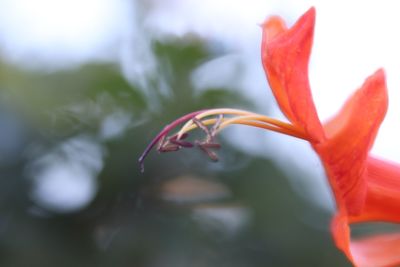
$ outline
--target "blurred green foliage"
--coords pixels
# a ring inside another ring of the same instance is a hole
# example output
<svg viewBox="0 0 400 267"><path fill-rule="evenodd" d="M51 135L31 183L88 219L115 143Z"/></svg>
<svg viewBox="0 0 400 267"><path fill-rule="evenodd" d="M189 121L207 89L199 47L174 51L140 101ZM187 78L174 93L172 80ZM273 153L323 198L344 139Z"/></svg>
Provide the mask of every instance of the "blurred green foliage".
<svg viewBox="0 0 400 267"><path fill-rule="evenodd" d="M0 190L0 266L132 266L136 267L223 266L237 267L276 266L350 266L333 244L328 230L330 215L310 205L292 191L286 177L268 160L243 154L222 140L221 163L211 164L201 152L186 150L171 154L151 153L146 162L145 174L138 173L137 158L151 138L166 124L178 116L197 109L220 106L236 107L250 105L249 101L227 88L211 88L198 92L194 90L190 78L194 69L213 57L199 40L176 40L168 43L155 43L154 50L158 64L157 73L150 77L148 89L126 81L116 64L91 64L70 70L49 72L23 70L3 62L0 66L0 113L21 124L22 134L16 157L1 165ZM32 199L32 185L28 170L31 163L38 157L72 137L85 135L102 146L105 152L103 167L97 178L98 190L93 201L81 209L68 213L47 209ZM161 198L162 184L181 175L191 175L211 179L228 188L230 196L221 199L179 204ZM194 212L199 205L237 207L246 210L249 220L243 227L231 233L224 230L224 220L214 222L222 224L222 228L207 226L195 219ZM112 138L104 138L101 133L105 118L117 112L127 114L129 123L122 133Z"/></svg>

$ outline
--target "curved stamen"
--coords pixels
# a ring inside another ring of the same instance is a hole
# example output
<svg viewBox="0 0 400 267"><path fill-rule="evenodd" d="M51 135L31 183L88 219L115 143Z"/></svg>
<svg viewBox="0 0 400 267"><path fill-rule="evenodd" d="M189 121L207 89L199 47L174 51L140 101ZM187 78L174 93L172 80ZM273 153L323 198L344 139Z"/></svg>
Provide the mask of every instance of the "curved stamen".
<svg viewBox="0 0 400 267"><path fill-rule="evenodd" d="M183 147L193 147L192 143L182 140L186 137L188 132L200 127L206 134L206 140L201 142L197 141L194 143L205 151L213 160L217 160L216 154L208 149L215 148L218 144L214 140L215 135L228 126L234 124L241 124L265 129L285 134L309 141L310 137L304 132L304 130L289 123L285 122L262 115L244 110L236 109L223 108L221 109L212 109L193 112L181 117L165 127L152 141L146 148L139 159L140 168L143 173L144 169L144 159L155 145L159 142L159 152L163 152L176 151ZM170 131L183 122L186 122L178 132L172 136L167 137ZM234 115L234 117L224 119L223 115ZM218 115L218 118L205 118ZM206 127L212 125L214 126L209 129Z"/></svg>
<svg viewBox="0 0 400 267"><path fill-rule="evenodd" d="M228 115L251 116L255 116L255 120L270 124L270 125L274 125L279 128L286 129L289 131L287 132L281 132L287 134L292 135L291 132L295 132L299 135L305 136L305 133L298 128L295 127L291 124L283 122L279 120L275 119L262 115L256 113L238 109L222 108L224 109L211 109L201 113L194 117L200 120L203 118L214 115ZM187 121L178 133L177 132L178 137L182 136L184 132L187 132L189 128L193 127L193 121L189 119L188 123ZM304 139L306 138L301 138Z"/></svg>
<svg viewBox="0 0 400 267"><path fill-rule="evenodd" d="M290 127L285 129L277 126L269 124L263 120L264 115L259 118L259 116L239 116L228 119L223 119L221 124L217 132L218 133L223 129L230 125L234 124L238 124L256 127L277 132L288 135L305 140L310 140L302 131L298 131L293 125L291 130ZM181 133L182 129L175 135L183 134L183 135L199 127L195 124L191 124L186 128L184 133ZM206 119L201 121L205 126L214 125L217 121L217 119Z"/></svg>
<svg viewBox="0 0 400 267"><path fill-rule="evenodd" d="M200 120L208 116L224 114L225 115L254 115L255 113L250 112L242 110L236 109L222 108L224 109L211 109L199 114L196 116L195 117ZM188 121L187 121L178 133L179 138L183 133L187 131L186 129L192 126L194 121L190 120Z"/></svg>
<svg viewBox="0 0 400 267"><path fill-rule="evenodd" d="M232 124L242 124L266 129L292 136L306 140L310 140L304 133L304 132L295 127L290 124L285 123L281 121L279 126L271 123L271 118L261 115L252 115L248 116L240 116L225 120L220 126L218 132ZM285 127L281 127L282 124L285 124Z"/></svg>

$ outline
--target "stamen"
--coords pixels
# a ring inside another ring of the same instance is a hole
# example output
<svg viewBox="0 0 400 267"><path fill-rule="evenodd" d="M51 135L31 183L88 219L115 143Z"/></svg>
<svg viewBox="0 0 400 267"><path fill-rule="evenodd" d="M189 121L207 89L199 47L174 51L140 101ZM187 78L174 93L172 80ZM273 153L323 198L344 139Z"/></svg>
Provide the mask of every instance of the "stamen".
<svg viewBox="0 0 400 267"><path fill-rule="evenodd" d="M176 120L170 124L164 127L164 128L150 143L145 149L139 158L138 161L140 168L140 170L143 174L144 170L144 161L147 156L153 147L163 138L174 128L181 123L191 119L199 114L200 114L206 111L207 110L199 110L201 111L196 111L185 115ZM179 140L180 140L182 135L179 135L178 141Z"/></svg>
<svg viewBox="0 0 400 267"><path fill-rule="evenodd" d="M169 138L169 140L172 144L179 145L177 146L188 148L193 147L193 145L192 143L187 141L182 141L188 137L188 136L187 132L186 134L182 135L180 139L179 140L177 135L175 135Z"/></svg>
<svg viewBox="0 0 400 267"><path fill-rule="evenodd" d="M185 148L193 147L193 145L192 143L185 141L181 141L186 138L187 138L188 134L187 133L183 135L182 136L180 140L176 139L179 137L176 135L174 135L170 137L166 138L166 136L163 136L163 137L159 142L157 149L160 152L168 152L177 151L182 147L187 147Z"/></svg>
<svg viewBox="0 0 400 267"><path fill-rule="evenodd" d="M281 121L279 126L270 124L271 118L261 115L252 115L248 116L241 116L232 118L224 121L219 128L218 132L232 124L242 124L262 128L273 131L296 137L305 140L309 140L309 138L305 135L303 131L301 131L290 124L287 124ZM278 127L283 126L285 127Z"/></svg>
<svg viewBox="0 0 400 267"><path fill-rule="evenodd" d="M220 145L215 140L215 136L222 130L228 126L234 124L241 124L265 129L285 134L309 141L310 137L305 133L303 129L295 126L289 123L285 122L255 113L237 109L211 109L193 112L178 119L165 127L153 140L146 148L140 157L139 162L142 173L144 170L144 160L152 148L159 142L157 149L160 152L167 152L176 151L182 148L190 148L194 146L193 143L184 140L188 135L187 133L197 128L201 129L205 132L206 136L205 140L201 141L196 140L194 144L202 150L214 161L218 160L217 154L210 149L220 149ZM169 137L166 137L172 129L184 122L186 122L180 130L175 134ZM235 117L225 119L222 115L234 115ZM206 117L218 115L218 118L206 118ZM208 128L209 124L213 127Z"/></svg>
<svg viewBox="0 0 400 267"><path fill-rule="evenodd" d="M302 136L306 136L304 132L290 124L259 114L238 109L231 109L225 108L227 109L214 109L208 110L197 115L195 118L200 120L203 118L214 115L222 115L220 114L228 115L251 116L258 116L255 120L259 120L282 129L289 129L288 133L291 132L296 132L296 135ZM193 129L193 120L190 120L184 124L184 125L178 133L178 136L180 136L184 133L190 131L189 129ZM245 123L240 123L243 124Z"/></svg>
<svg viewBox="0 0 400 267"><path fill-rule="evenodd" d="M200 120L195 117L191 120L197 125L197 127L201 129L206 133L207 139L212 138L211 135L211 134L209 130Z"/></svg>
<svg viewBox="0 0 400 267"><path fill-rule="evenodd" d="M209 144L205 143L204 144L198 141L196 141L196 144L201 150L205 152L212 161L217 162L219 160L217 154L209 149ZM217 144L211 144L212 145L219 145ZM213 147L216 148L220 148L218 147Z"/></svg>
<svg viewBox="0 0 400 267"><path fill-rule="evenodd" d="M223 121L223 115L221 114L220 113L216 121L211 130L211 131L214 137L217 133L217 132L219 129Z"/></svg>
<svg viewBox="0 0 400 267"><path fill-rule="evenodd" d="M236 109L212 109L201 113L196 116L195 117L195 118L200 120L208 116L217 115L223 115L221 114L230 115L257 115L257 114L242 110ZM192 120L187 121L178 133L179 136L188 131L187 129L191 128L193 123L192 124Z"/></svg>
<svg viewBox="0 0 400 267"><path fill-rule="evenodd" d="M215 141L215 136L222 122L223 118L224 117L220 114L218 118L211 129L208 129L206 125L195 117L192 120L197 127L203 130L206 134L206 138L205 140L200 142L196 140L196 145L209 156L210 159L214 161L218 161L218 157L216 153L210 150L211 149L218 149L222 146Z"/></svg>

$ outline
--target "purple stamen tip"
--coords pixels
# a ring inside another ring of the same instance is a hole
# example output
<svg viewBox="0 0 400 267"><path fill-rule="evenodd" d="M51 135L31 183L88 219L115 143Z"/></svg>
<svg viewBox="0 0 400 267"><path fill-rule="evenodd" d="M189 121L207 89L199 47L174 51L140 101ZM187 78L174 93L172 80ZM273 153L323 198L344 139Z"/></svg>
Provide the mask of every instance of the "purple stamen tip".
<svg viewBox="0 0 400 267"><path fill-rule="evenodd" d="M173 122L164 127L164 128L149 144L145 149L141 155L138 160L140 168L141 173L145 172L144 171L144 161L147 156L154 146L164 137L174 128L178 125L193 118L199 114L204 112L208 110L199 110L201 111L196 111L185 115L179 118ZM189 142L184 142L181 146L185 147L185 146L189 147ZM175 140L179 142L181 141L177 140Z"/></svg>
<svg viewBox="0 0 400 267"><path fill-rule="evenodd" d="M189 134L185 133L178 139L178 135L173 135L175 136L170 137L168 141L171 143L180 147L190 148L194 146L191 142L186 141L182 141L188 137L188 135Z"/></svg>

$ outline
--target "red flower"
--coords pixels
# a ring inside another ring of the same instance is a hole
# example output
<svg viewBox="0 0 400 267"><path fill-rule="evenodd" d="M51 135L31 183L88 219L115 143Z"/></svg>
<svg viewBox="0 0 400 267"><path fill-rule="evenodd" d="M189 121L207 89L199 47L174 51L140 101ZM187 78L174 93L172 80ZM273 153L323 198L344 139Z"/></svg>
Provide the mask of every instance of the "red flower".
<svg viewBox="0 0 400 267"><path fill-rule="evenodd" d="M138 161L143 165L143 160L153 146L159 141L158 150L162 152L175 151L185 147L196 146L206 152L211 159L218 160L214 150L219 148L214 136L222 129L232 124L243 124L275 131L307 140L319 156L324 167L337 204L337 211L331 226L332 235L338 248L342 250L354 265L366 267L393 266L400 264L400 234L384 234L355 240L351 238L349 225L353 223L372 222L378 221L400 223L400 166L372 157L369 153L380 125L386 113L388 99L384 71L379 70L366 79L364 83L347 101L337 115L324 124L320 122L312 99L308 76L308 64L312 45L315 19L315 10L311 7L291 28L287 28L280 17L271 17L263 24L262 61L270 86L281 109L291 123L286 123L258 114L246 111L233 109L214 109L199 111L186 115L167 126L163 130L146 149ZM206 139L192 143L185 140L187 133L196 128L201 128L206 134ZM180 131L170 137L166 135L176 126L184 121L188 121ZM229 115L233 118L226 118L222 115ZM207 118L215 115L219 117ZM208 125L213 125L209 130Z"/></svg>
<svg viewBox="0 0 400 267"><path fill-rule="evenodd" d="M313 37L315 17L315 11L313 7L297 21L293 27L287 29L282 20L277 17L270 18L263 25L262 60L270 84L281 109L294 126L304 130L312 146L319 156L323 164L336 200L337 212L333 220L331 229L336 244L356 266L394 266L400 263L400 234L387 234L353 241L350 237L349 224L354 223L378 221L391 222L400 222L400 166L395 165L372 157L369 153L380 125L386 113L388 100L384 72L379 70L369 77L364 83L347 101L338 114L329 121L322 125L319 120L312 100L308 78L308 64Z"/></svg>

